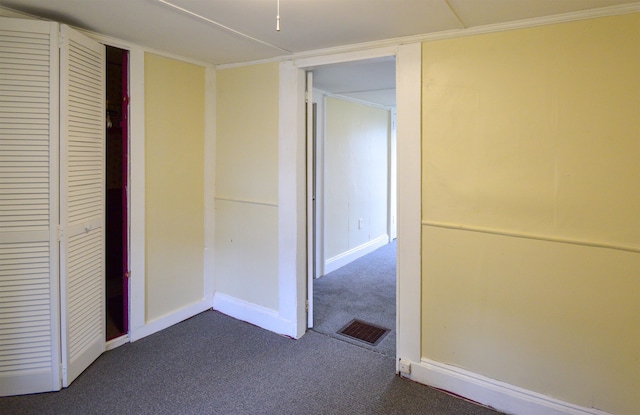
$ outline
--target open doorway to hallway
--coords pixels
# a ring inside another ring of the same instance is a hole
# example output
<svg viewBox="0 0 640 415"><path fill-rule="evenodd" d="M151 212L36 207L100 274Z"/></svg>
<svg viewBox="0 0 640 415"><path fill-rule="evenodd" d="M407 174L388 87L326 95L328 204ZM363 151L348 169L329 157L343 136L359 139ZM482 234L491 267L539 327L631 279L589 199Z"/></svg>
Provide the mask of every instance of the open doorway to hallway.
<svg viewBox="0 0 640 415"><path fill-rule="evenodd" d="M313 330L351 343L363 347L374 350L391 357L395 357L396 351L396 240L316 280L314 286L314 325ZM353 327L351 324L355 319L356 325L353 332L342 334L343 329ZM360 325L364 323L368 326Z"/></svg>
<svg viewBox="0 0 640 415"><path fill-rule="evenodd" d="M396 291L396 197L395 148L395 57L384 57L375 59L330 65L313 68L313 99L316 124L314 145L315 177L314 263L313 298L313 330L395 357Z"/></svg>

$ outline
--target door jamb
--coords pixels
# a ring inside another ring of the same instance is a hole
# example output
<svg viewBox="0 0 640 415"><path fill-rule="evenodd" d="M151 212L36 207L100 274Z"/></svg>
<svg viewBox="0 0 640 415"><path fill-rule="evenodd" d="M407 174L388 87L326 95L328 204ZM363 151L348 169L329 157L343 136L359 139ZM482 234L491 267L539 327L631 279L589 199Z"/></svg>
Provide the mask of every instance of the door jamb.
<svg viewBox="0 0 640 415"><path fill-rule="evenodd" d="M398 227L397 280L397 356L415 362L420 362L421 330L421 270L421 159L420 155L421 95L421 43L415 43L385 48L300 59L280 63L279 154L279 277L280 314L282 318L291 322L289 336L300 338L305 332L306 314L304 304L306 300L306 251L305 182L306 170L305 163L304 100L305 80L304 71L314 66L389 56L396 56L397 132L397 158L403 162L398 164Z"/></svg>
<svg viewBox="0 0 640 415"><path fill-rule="evenodd" d="M144 72L144 62L145 50L141 47L93 32L79 30L84 34L106 45L129 51L128 62L129 90L129 121L128 139L129 143L128 176L128 209L129 261L129 286L128 301L129 309L127 338L121 343L108 343L106 351L129 341L133 341L145 336L138 332L146 325L145 314L145 195L144 189L145 177L145 161Z"/></svg>

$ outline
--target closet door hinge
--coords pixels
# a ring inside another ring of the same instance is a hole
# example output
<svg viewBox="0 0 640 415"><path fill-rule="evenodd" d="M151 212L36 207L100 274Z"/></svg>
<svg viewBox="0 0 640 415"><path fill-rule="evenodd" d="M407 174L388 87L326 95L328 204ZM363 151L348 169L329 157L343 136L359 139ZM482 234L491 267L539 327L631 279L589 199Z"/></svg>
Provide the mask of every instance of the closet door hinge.
<svg viewBox="0 0 640 415"><path fill-rule="evenodd" d="M58 32L58 47L60 50L63 46L65 42L65 38L61 32Z"/></svg>
<svg viewBox="0 0 640 415"><path fill-rule="evenodd" d="M309 302L308 298L305 302L305 311L308 312L309 310Z"/></svg>
<svg viewBox="0 0 640 415"><path fill-rule="evenodd" d="M64 230L61 225L58 225L57 228L57 237L58 241L61 241L64 237Z"/></svg>

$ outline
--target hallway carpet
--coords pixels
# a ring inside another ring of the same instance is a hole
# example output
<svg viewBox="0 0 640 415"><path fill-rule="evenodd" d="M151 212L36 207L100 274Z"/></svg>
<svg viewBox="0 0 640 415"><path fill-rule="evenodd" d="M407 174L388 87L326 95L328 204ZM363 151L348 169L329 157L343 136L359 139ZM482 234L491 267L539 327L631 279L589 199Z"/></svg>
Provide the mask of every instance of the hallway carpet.
<svg viewBox="0 0 640 415"><path fill-rule="evenodd" d="M494 411L395 376L393 358L311 331L298 340L283 337L213 311L207 311L155 334L105 353L84 372L70 387L59 392L0 398L0 413L17 415L36 414L173 414L274 414L419 414L442 415L494 415Z"/></svg>
<svg viewBox="0 0 640 415"><path fill-rule="evenodd" d="M396 240L362 257L320 278L314 280L314 325L313 330L384 354L396 358ZM340 335L336 333L353 319L360 320L392 330L375 346Z"/></svg>

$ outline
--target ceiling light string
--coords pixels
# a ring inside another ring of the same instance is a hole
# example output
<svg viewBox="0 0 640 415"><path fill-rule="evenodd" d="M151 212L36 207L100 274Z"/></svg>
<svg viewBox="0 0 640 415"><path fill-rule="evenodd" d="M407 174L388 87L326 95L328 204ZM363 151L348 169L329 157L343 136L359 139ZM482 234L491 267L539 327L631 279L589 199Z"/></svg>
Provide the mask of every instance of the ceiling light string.
<svg viewBox="0 0 640 415"><path fill-rule="evenodd" d="M235 35L261 44L281 51L289 54L293 53L292 51L282 48L246 34L217 22L187 9L176 5L172 3L168 0L154 0L158 3L162 4L166 6L203 21L223 30Z"/></svg>
<svg viewBox="0 0 640 415"><path fill-rule="evenodd" d="M276 31L280 32L280 0L276 0L277 2L277 8L276 25Z"/></svg>

